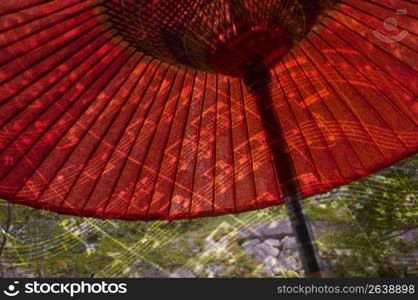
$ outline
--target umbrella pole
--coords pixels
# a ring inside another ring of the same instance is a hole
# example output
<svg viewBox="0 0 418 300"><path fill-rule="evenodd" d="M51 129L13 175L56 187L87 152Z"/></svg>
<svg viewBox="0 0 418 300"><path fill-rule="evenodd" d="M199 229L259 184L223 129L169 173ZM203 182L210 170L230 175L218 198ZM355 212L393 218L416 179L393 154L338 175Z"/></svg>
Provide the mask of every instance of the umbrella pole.
<svg viewBox="0 0 418 300"><path fill-rule="evenodd" d="M299 251L305 272L307 277L322 277L322 275L316 248L315 246L314 239L310 223L303 210L302 199L298 200L298 197L286 197L285 202L288 210L288 214L290 219L294 234L296 238L298 245Z"/></svg>
<svg viewBox="0 0 418 300"><path fill-rule="evenodd" d="M274 158L274 165L277 176L282 188L285 204L288 210L289 217L298 247L305 273L307 277L322 277L319 260L310 223L303 209L302 197L293 162L284 137L281 125L274 111L270 88L270 72L266 69L257 70L256 66L260 66L260 62L252 60L250 64L250 68L245 68L246 72L243 78L251 94L255 96L257 105L260 112L264 129L266 133L267 143L270 148Z"/></svg>

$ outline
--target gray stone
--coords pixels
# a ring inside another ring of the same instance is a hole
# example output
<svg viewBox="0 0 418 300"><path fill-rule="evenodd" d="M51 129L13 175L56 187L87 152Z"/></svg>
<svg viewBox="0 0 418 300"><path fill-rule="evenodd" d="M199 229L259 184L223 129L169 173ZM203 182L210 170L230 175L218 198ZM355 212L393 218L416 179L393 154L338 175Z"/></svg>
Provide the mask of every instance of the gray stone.
<svg viewBox="0 0 418 300"><path fill-rule="evenodd" d="M286 271L295 271L299 270L303 267L302 266L299 254L296 248L289 248L285 246L278 256L278 263L281 269L285 270ZM293 241L288 242L291 244L292 242Z"/></svg>
<svg viewBox="0 0 418 300"><path fill-rule="evenodd" d="M156 266L152 266L152 267L144 272L144 274L143 274L145 278L166 278L170 276L171 275L161 269L154 267Z"/></svg>
<svg viewBox="0 0 418 300"><path fill-rule="evenodd" d="M274 221L266 223L253 225L245 228L240 228L235 236L239 240L255 238L264 237L273 237L282 238L288 235L292 235L292 229L289 220L277 220L279 221Z"/></svg>
<svg viewBox="0 0 418 300"><path fill-rule="evenodd" d="M297 245L295 237L287 236L281 240L281 242L283 249L296 249L297 247Z"/></svg>
<svg viewBox="0 0 418 300"><path fill-rule="evenodd" d="M272 246L273 247L277 247L281 245L281 242L279 240L273 239L268 239L263 242L266 243Z"/></svg>
<svg viewBox="0 0 418 300"><path fill-rule="evenodd" d="M277 275L279 264L277 259L273 257L269 257L265 259L263 267L263 270L266 276L268 276L272 277Z"/></svg>
<svg viewBox="0 0 418 300"><path fill-rule="evenodd" d="M189 270L184 267L180 267L174 272L173 273L170 277L183 278L195 278L196 276L193 272Z"/></svg>
<svg viewBox="0 0 418 300"><path fill-rule="evenodd" d="M260 243L260 240L258 239L252 239L254 240L250 240L242 244L242 248L246 248L255 246L256 244Z"/></svg>
<svg viewBox="0 0 418 300"><path fill-rule="evenodd" d="M251 247L246 247L244 250L255 259L259 261L263 261L268 257L274 257L278 255L280 251L276 248L264 242L263 243L259 243Z"/></svg>

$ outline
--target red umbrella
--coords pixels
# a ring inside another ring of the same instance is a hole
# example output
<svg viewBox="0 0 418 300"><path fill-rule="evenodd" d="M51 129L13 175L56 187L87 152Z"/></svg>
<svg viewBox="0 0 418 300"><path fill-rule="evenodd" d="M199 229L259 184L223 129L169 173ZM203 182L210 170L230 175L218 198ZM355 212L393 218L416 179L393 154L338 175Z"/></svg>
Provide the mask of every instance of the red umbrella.
<svg viewBox="0 0 418 300"><path fill-rule="evenodd" d="M12 202L62 213L89 217L143 220L191 218L241 212L284 203L284 194L304 198L349 183L416 153L418 148L417 129L417 4L411 1L377 0L314 1L296 0L185 0L167 1L145 0L61 1L39 0L6 1L0 4L1 21L0 50L0 197Z"/></svg>

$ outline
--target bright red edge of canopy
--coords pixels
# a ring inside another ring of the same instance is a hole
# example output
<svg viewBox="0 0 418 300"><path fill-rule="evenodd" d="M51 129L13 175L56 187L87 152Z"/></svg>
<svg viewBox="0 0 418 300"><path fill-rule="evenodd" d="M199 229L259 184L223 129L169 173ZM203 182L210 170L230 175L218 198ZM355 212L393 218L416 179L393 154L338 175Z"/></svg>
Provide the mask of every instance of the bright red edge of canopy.
<svg viewBox="0 0 418 300"><path fill-rule="evenodd" d="M239 79L167 64L143 55L122 40L108 23L99 18L100 10L95 1L64 1L22 0L1 2L0 65L0 197L11 202L66 214L111 219L143 220L195 218L247 211L282 204L281 183L277 181L272 160L254 98ZM417 119L418 112L417 91L417 4L412 1L396 0L346 0L339 2L314 28L272 71L273 109L279 117L292 158L303 197L314 195L351 182L415 154L418 148ZM388 16L397 19L396 28L383 25Z"/></svg>

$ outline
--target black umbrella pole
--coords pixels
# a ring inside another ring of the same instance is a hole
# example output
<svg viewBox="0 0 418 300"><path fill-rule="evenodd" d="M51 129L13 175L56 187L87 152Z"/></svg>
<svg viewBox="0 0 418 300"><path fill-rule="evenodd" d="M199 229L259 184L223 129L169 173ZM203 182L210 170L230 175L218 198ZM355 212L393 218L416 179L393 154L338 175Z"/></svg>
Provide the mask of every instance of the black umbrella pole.
<svg viewBox="0 0 418 300"><path fill-rule="evenodd" d="M307 277L322 277L322 275L316 248L314 243L314 239L310 223L307 217L304 213L301 198L298 200L299 196L290 196L288 194L285 198L285 203L287 207L289 216L293 230L295 236L298 243L299 251L305 272Z"/></svg>
<svg viewBox="0 0 418 300"><path fill-rule="evenodd" d="M309 221L303 210L302 197L293 162L284 137L281 125L277 118L273 109L273 102L270 89L270 72L264 68L256 69L260 62L256 62L250 66L250 72L245 72L244 80L250 92L256 97L256 101L267 137L267 141L274 158L274 165L278 179L281 184L281 186L293 231L296 239L305 273L307 277L322 277L321 270L313 235Z"/></svg>

